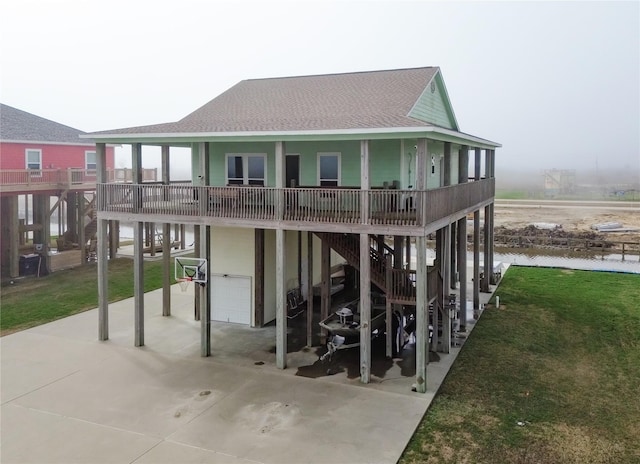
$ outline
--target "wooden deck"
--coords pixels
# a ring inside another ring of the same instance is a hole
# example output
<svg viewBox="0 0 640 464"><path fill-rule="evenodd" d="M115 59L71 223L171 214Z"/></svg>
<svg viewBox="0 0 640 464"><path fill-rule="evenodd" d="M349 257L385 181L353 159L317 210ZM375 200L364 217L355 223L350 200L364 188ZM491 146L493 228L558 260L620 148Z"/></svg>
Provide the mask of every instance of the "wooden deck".
<svg viewBox="0 0 640 464"><path fill-rule="evenodd" d="M387 227L403 231L398 234L412 235L435 223L453 218L459 219L469 212L493 201L494 187L493 178L479 181L424 191L406 190L377 190L310 188L293 188L281 189L265 187L204 187L184 185L98 184L98 216L105 219L121 219L151 221L272 228L281 227L296 230L323 230L367 231L385 233Z"/></svg>

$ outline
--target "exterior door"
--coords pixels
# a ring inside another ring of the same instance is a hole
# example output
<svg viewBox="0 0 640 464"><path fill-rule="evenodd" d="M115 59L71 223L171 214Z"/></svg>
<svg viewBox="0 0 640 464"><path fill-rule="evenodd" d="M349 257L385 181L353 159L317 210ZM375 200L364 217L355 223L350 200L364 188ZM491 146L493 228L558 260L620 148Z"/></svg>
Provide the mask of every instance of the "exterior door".
<svg viewBox="0 0 640 464"><path fill-rule="evenodd" d="M287 155L285 160L286 164L286 182L285 187L287 188L291 187L294 181L297 188L300 184L300 176L299 155L295 154L296 155Z"/></svg>

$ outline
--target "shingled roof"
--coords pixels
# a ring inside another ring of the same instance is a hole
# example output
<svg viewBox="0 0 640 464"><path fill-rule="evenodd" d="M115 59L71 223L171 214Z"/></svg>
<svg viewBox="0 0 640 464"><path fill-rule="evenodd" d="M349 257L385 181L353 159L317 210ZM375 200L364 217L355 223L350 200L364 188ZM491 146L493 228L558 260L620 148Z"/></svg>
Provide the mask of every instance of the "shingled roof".
<svg viewBox="0 0 640 464"><path fill-rule="evenodd" d="M99 132L94 134L168 134L193 133L283 132L288 131L369 129L415 127L431 127L429 123L407 116L439 69L435 67L420 68L338 74L244 80L177 122Z"/></svg>
<svg viewBox="0 0 640 464"><path fill-rule="evenodd" d="M4 104L0 104L0 140L5 141L19 141L63 143L90 145L92 141L78 138L82 134L86 134L86 132L46 119Z"/></svg>

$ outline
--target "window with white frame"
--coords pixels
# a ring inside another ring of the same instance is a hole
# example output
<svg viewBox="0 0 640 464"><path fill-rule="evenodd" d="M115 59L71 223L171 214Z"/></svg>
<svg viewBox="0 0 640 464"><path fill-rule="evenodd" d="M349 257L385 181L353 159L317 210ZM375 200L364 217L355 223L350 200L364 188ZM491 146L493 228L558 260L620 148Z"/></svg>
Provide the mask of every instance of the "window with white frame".
<svg viewBox="0 0 640 464"><path fill-rule="evenodd" d="M266 154L227 154L226 159L226 183L232 185L247 185L266 186Z"/></svg>
<svg viewBox="0 0 640 464"><path fill-rule="evenodd" d="M25 161L26 169L35 170L42 170L42 153L40 149L26 149L25 154Z"/></svg>
<svg viewBox="0 0 640 464"><path fill-rule="evenodd" d="M318 153L318 185L323 187L340 186L341 170L340 153Z"/></svg>
<svg viewBox="0 0 640 464"><path fill-rule="evenodd" d="M96 170L97 168L96 152L94 151L85 151L85 170L89 171L90 170Z"/></svg>
<svg viewBox="0 0 640 464"><path fill-rule="evenodd" d="M30 177L42 177L42 151L39 149L25 149L25 166L29 171Z"/></svg>

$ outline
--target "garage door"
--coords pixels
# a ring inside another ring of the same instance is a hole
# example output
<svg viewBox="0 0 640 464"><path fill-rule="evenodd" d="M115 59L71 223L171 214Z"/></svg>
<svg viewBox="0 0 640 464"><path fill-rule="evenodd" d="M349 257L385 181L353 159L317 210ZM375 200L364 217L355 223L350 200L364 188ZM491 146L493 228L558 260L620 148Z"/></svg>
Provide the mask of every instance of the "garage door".
<svg viewBox="0 0 640 464"><path fill-rule="evenodd" d="M250 325L251 321L251 278L244 276L230 276L214 275L212 281L212 320L217 321L237 323Z"/></svg>

